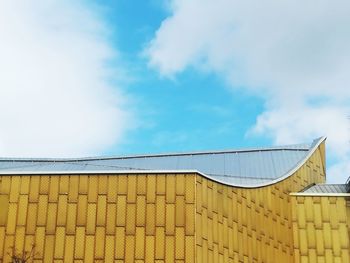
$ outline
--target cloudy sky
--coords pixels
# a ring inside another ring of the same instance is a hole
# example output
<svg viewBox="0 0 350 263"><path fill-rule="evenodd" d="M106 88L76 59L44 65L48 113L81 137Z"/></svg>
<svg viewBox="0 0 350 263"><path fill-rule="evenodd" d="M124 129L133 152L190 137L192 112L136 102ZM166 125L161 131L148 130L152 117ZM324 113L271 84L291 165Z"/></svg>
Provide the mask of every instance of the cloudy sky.
<svg viewBox="0 0 350 263"><path fill-rule="evenodd" d="M141 1L117 0L89 1L47 0L28 1L20 0L0 0L0 156L81 156L197 150L223 149L307 142L321 136L327 136L328 182L343 182L350 173L350 26L350 2L346 0L275 1L197 0L147 0Z"/></svg>

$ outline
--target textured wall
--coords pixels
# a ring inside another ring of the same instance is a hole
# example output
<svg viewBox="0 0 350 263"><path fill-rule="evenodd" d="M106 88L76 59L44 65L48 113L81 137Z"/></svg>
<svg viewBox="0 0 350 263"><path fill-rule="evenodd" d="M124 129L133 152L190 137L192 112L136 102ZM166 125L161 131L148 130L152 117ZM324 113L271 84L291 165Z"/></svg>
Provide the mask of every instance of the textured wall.
<svg viewBox="0 0 350 263"><path fill-rule="evenodd" d="M73 176L2 176L0 187L0 261L9 262L9 257L6 253L11 251L12 246L21 251L30 249L32 242L36 245L36 251L35 262L115 262L167 262L183 262L185 258L190 262L194 262L195 248L194 232L195 212L194 204L195 200L195 175L134 175L86 176L71 175Z"/></svg>
<svg viewBox="0 0 350 263"><path fill-rule="evenodd" d="M350 203L347 207L346 197L312 196L292 196L293 218L293 225L295 254L296 262L335 262L350 263L349 233L350 229Z"/></svg>
<svg viewBox="0 0 350 263"><path fill-rule="evenodd" d="M291 208L289 192L296 192L313 183L324 182L324 146L322 145L311 157L294 175L283 181L270 186L254 189L236 188L219 184L206 179L198 175L196 179L196 252L197 262L241 262L290 263L294 262L294 257Z"/></svg>
<svg viewBox="0 0 350 263"><path fill-rule="evenodd" d="M18 251L29 250L33 242L36 246L35 262L205 262L249 262L284 263L293 262L293 242L291 209L289 192L298 191L312 183L324 181L324 161L323 144L292 177L273 185L254 189L245 189L226 186L209 180L197 174L137 175L101 175L1 176L0 181L0 262L9 262L9 253L14 246Z"/></svg>

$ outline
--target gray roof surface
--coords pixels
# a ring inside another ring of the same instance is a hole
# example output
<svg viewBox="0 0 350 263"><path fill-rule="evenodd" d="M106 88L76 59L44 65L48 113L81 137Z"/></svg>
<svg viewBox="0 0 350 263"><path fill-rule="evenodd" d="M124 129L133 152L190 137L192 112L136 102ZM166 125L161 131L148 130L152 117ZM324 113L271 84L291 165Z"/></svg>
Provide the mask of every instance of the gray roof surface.
<svg viewBox="0 0 350 263"><path fill-rule="evenodd" d="M182 171L195 170L213 179L230 185L255 186L268 183L284 176L294 169L297 165L303 161L308 155L324 138L320 138L309 144L303 144L275 147L252 149L221 151L166 154L92 158L70 158L60 159L44 158L29 159L21 158L0 158L0 174L52 173L87 172L100 172L107 171L111 172L146 171Z"/></svg>
<svg viewBox="0 0 350 263"><path fill-rule="evenodd" d="M346 184L318 184L304 190L303 193L345 193L349 192L347 190Z"/></svg>

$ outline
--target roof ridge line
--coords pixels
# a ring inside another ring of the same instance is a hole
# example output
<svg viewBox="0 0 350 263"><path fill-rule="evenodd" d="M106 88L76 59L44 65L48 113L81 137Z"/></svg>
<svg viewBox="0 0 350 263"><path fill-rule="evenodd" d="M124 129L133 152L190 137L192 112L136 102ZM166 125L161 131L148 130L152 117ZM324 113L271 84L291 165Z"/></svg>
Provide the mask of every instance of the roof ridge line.
<svg viewBox="0 0 350 263"><path fill-rule="evenodd" d="M177 156L200 155L216 154L235 153L263 152L270 151L309 151L311 147L311 143L307 149L306 144L294 144L296 145L280 146L274 146L258 148L251 148L232 150L201 151L172 153L147 154L124 155L116 156L87 157L67 158L18 158L4 157L0 157L0 161L29 162L65 162L88 161L102 160L121 159L145 158L150 157L160 157ZM297 146L300 145L300 148L292 148Z"/></svg>

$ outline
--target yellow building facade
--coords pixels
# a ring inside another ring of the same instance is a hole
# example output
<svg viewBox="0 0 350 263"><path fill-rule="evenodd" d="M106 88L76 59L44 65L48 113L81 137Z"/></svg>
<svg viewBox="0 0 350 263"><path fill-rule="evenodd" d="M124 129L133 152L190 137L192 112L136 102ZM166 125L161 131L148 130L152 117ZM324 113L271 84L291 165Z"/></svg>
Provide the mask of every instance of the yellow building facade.
<svg viewBox="0 0 350 263"><path fill-rule="evenodd" d="M153 156L159 166L173 159L178 163L190 160L204 170L210 168L210 159L217 170L205 173L198 170L172 169L140 169L140 162L149 164L151 157L134 157L138 160L128 158L103 160L76 160L74 167L83 163L92 167L85 171L71 168L73 160L30 160L3 160L0 181L0 262L11 262L12 253L20 255L34 247L33 262L267 262L349 262L349 209L346 197L327 197L299 196L299 192L308 187L325 181L325 156L324 137L306 147L291 147L257 150L193 154L189 155ZM257 171L248 169L255 166L254 162L242 164L244 160L255 160L265 166L271 161L273 170L284 172L274 177L265 178L272 171L265 167L266 173L253 178ZM229 167L239 156L240 167ZM213 173L220 171L218 163L227 167L218 175ZM108 170L101 170L103 162L108 162ZM290 165L292 157L298 161ZM287 165L278 166L277 160ZM125 160L129 161L126 171ZM242 175L236 176L238 169ZM129 164L132 159L134 167ZM322 236L323 246L319 240ZM99 170L93 171L97 165ZM38 169L32 169L37 164Z"/></svg>
<svg viewBox="0 0 350 263"><path fill-rule="evenodd" d="M295 262L340 262L350 262L350 248L349 244L350 234L350 194L329 192L323 193L301 193L293 194L292 198L293 220L293 230L294 248Z"/></svg>

